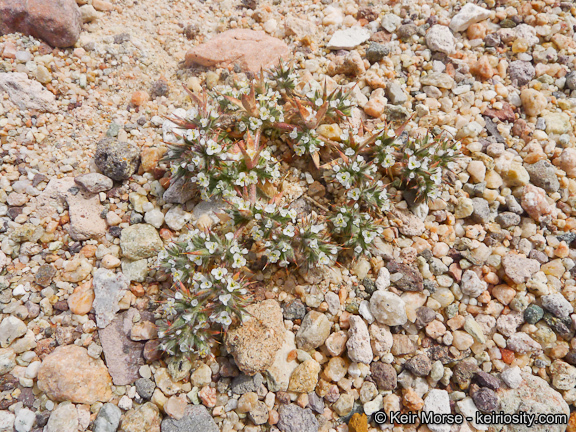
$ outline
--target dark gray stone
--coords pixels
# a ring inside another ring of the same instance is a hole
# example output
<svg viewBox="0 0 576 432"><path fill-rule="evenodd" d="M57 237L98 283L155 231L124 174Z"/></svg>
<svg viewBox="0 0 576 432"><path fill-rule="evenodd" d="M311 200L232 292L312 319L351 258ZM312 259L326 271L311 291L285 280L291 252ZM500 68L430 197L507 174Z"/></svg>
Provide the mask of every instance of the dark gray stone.
<svg viewBox="0 0 576 432"><path fill-rule="evenodd" d="M137 394L144 399L150 399L152 396L155 389L155 384L152 380L145 378L141 378L136 380L134 384L136 388Z"/></svg>
<svg viewBox="0 0 576 432"><path fill-rule="evenodd" d="M106 138L98 143L94 160L96 165L102 173L113 180L122 181L131 177L137 171L140 161L140 149L136 146L128 143L120 142L113 138Z"/></svg>
<svg viewBox="0 0 576 432"><path fill-rule="evenodd" d="M521 218L518 214L511 212L504 212L497 215L495 221L503 228L508 228L520 225Z"/></svg>
<svg viewBox="0 0 576 432"><path fill-rule="evenodd" d="M499 379L493 375L483 371L478 371L474 377L475 382L481 387L486 387L490 389L495 391L499 389L501 384Z"/></svg>
<svg viewBox="0 0 576 432"><path fill-rule="evenodd" d="M302 320L306 314L306 308L300 299L296 299L286 304L282 304L283 315L284 319L289 320L293 320L298 319Z"/></svg>
<svg viewBox="0 0 576 432"><path fill-rule="evenodd" d="M366 57L370 63L375 63L380 61L389 54L390 51L389 48L384 45L378 43L372 42L369 46L366 51Z"/></svg>
<svg viewBox="0 0 576 432"><path fill-rule="evenodd" d="M238 377L234 378L231 384L231 389L233 393L241 395L250 392L255 392L259 389L263 382L262 374L258 373L253 376L243 375L239 375Z"/></svg>
<svg viewBox="0 0 576 432"><path fill-rule="evenodd" d="M530 176L531 183L545 190L550 193L558 192L560 185L556 173L556 169L548 160L541 160L533 164L526 164L525 167Z"/></svg>
<svg viewBox="0 0 576 432"><path fill-rule="evenodd" d="M391 274L397 273L401 273L402 277L394 282L391 283L402 291L408 291L419 292L423 291L423 278L419 271L405 264L394 261L391 261L387 264L387 268Z"/></svg>

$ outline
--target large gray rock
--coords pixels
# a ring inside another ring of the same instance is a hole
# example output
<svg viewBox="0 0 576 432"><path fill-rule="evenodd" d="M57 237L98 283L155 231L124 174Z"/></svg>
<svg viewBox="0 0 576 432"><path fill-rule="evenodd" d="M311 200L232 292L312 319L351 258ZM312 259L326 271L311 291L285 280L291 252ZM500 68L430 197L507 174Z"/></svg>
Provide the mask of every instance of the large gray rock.
<svg viewBox="0 0 576 432"><path fill-rule="evenodd" d="M178 420L171 418L166 418L162 421L161 428L161 432L218 432L218 428L210 413L208 411L203 405L189 405L185 411L184 417Z"/></svg>
<svg viewBox="0 0 576 432"><path fill-rule="evenodd" d="M94 159L96 165L101 172L106 176L114 180L121 181L128 179L138 168L140 161L140 150L137 146L124 142L120 142L113 138L107 138L102 140L98 143Z"/></svg>
<svg viewBox="0 0 576 432"><path fill-rule="evenodd" d="M522 411L534 414L563 414L570 415L570 411L568 406L561 394L550 387L548 383L541 378L533 375L522 372L523 381L517 388L513 389L500 388L497 392L499 399L499 406L496 410L497 412L502 411L509 414L516 413ZM509 425L491 425L490 432L563 432L567 429L565 424L552 425L554 424L536 425L533 426L508 424Z"/></svg>

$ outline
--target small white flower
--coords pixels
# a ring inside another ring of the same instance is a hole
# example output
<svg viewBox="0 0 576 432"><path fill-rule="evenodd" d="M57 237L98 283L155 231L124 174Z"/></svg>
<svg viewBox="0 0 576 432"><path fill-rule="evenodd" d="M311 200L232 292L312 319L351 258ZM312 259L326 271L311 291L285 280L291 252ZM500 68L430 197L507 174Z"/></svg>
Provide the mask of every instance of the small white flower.
<svg viewBox="0 0 576 432"><path fill-rule="evenodd" d="M209 253L212 254L214 253L218 245L217 243L213 242L205 242L205 246Z"/></svg>
<svg viewBox="0 0 576 432"><path fill-rule="evenodd" d="M228 272L227 268L219 267L211 270L211 274L213 275L216 280L221 280Z"/></svg>
<svg viewBox="0 0 576 432"><path fill-rule="evenodd" d="M421 162L414 156L410 156L407 166L409 170L413 170L420 167L421 166Z"/></svg>
<svg viewBox="0 0 576 432"><path fill-rule="evenodd" d="M233 256L234 261L232 265L233 268L239 268L243 267L246 263L246 259L241 255L237 253Z"/></svg>
<svg viewBox="0 0 576 432"><path fill-rule="evenodd" d="M353 189L348 191L347 194L348 198L352 199L353 200L358 200L360 197L360 190L359 188L355 188Z"/></svg>
<svg viewBox="0 0 576 432"><path fill-rule="evenodd" d="M294 237L295 233L295 230L294 226L290 225L283 229L283 234L289 237Z"/></svg>
<svg viewBox="0 0 576 432"><path fill-rule="evenodd" d="M223 305L228 306L228 303L231 299L231 294L225 294L219 296L219 300Z"/></svg>

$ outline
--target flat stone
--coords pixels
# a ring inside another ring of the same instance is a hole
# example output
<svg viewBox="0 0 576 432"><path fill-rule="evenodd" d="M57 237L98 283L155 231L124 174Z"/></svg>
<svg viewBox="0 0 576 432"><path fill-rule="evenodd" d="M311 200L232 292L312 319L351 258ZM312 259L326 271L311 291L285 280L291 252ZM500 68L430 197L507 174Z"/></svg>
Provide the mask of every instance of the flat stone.
<svg viewBox="0 0 576 432"><path fill-rule="evenodd" d="M101 237L106 234L107 226L106 221L99 216L105 207L101 204L98 196L84 191L78 191L76 194L68 193L66 199L69 208L70 226L69 232L72 239L79 241Z"/></svg>
<svg viewBox="0 0 576 432"><path fill-rule="evenodd" d="M105 328L114 318L116 313L119 309L119 303L129 286L129 280L121 273L115 273L110 270L100 268L95 271L93 281L94 297L93 306L96 312L96 321L99 328Z"/></svg>
<svg viewBox="0 0 576 432"><path fill-rule="evenodd" d="M263 32L244 29L234 29L220 33L207 42L193 48L186 53L185 65L190 68L194 63L209 67L225 67L238 65L240 69L247 72L258 73L261 68L265 69L276 64L280 58L288 58L290 51L289 47L281 40L267 35Z"/></svg>
<svg viewBox="0 0 576 432"><path fill-rule="evenodd" d="M371 34L368 30L362 27L356 26L343 30L339 30L334 33L327 45L327 49L336 50L350 50L370 39Z"/></svg>
<svg viewBox="0 0 576 432"><path fill-rule="evenodd" d="M127 412L122 419L119 432L160 432L161 419L158 407L154 403L148 402L135 409L132 409Z"/></svg>
<svg viewBox="0 0 576 432"><path fill-rule="evenodd" d="M55 96L47 90L38 82L34 80L30 80L25 73L15 72L0 73L0 94L7 93L11 101L22 110L35 110L43 112L55 112L57 108ZM8 0L0 0L0 34L5 34L2 30L3 11L6 7L6 3L12 3ZM41 0L30 0L30 2L41 3ZM49 4L54 1L48 1Z"/></svg>
<svg viewBox="0 0 576 432"><path fill-rule="evenodd" d="M315 311L310 311L305 317L296 335L296 342L299 348L305 350L314 349L322 345L330 334L331 324L325 315Z"/></svg>
<svg viewBox="0 0 576 432"><path fill-rule="evenodd" d="M106 176L99 173L86 173L88 174L83 174L74 178L75 183L81 186L88 192L96 194L96 193L103 192L110 190L113 186L113 180Z"/></svg>
<svg viewBox="0 0 576 432"><path fill-rule="evenodd" d="M267 300L247 307L250 317L239 327L228 331L225 342L228 350L233 356L239 369L249 375L264 371L272 366L277 352L284 342L286 335L280 306L276 300Z"/></svg>
<svg viewBox="0 0 576 432"><path fill-rule="evenodd" d="M502 411L508 414L516 413L520 411L529 412L536 415L541 414L564 414L569 415L570 411L568 405L560 393L551 388L549 384L541 378L533 375L522 372L521 375L522 381L514 388L509 389L505 388L500 388L497 392L499 399L499 404L496 412ZM566 424L554 424L533 425L530 429L525 425L515 425L511 424L506 426L509 432L524 432L528 431L535 432L562 432L566 430ZM517 381L513 384L516 385Z"/></svg>
<svg viewBox="0 0 576 432"><path fill-rule="evenodd" d="M107 402L112 397L111 378L103 361L89 356L86 349L75 345L59 346L49 355L45 358L38 373L38 388L47 394L49 398L55 401L72 401L73 403L92 404L98 401Z"/></svg>
<svg viewBox="0 0 576 432"><path fill-rule="evenodd" d="M277 424L278 429L282 432L318 432L319 428L319 424L312 411L313 410L301 408L294 404L288 404L286 405L281 405L278 410L279 416L279 420Z"/></svg>
<svg viewBox="0 0 576 432"><path fill-rule="evenodd" d="M136 309L129 309L129 310L115 317L113 321L105 328L98 331L108 369L115 385L126 385L131 384L139 378L139 369L144 363L143 354L144 344L141 342L135 342L130 339L130 335L133 317L136 313Z"/></svg>
<svg viewBox="0 0 576 432"><path fill-rule="evenodd" d="M516 284L526 283L532 276L535 273L540 270L540 263L536 260L527 258L517 254L508 254L503 257L502 262L506 275Z"/></svg>
<svg viewBox="0 0 576 432"><path fill-rule="evenodd" d="M218 432L219 430L212 416L203 405L189 405L184 412L184 416L180 419L166 418L162 421L161 428L161 432Z"/></svg>

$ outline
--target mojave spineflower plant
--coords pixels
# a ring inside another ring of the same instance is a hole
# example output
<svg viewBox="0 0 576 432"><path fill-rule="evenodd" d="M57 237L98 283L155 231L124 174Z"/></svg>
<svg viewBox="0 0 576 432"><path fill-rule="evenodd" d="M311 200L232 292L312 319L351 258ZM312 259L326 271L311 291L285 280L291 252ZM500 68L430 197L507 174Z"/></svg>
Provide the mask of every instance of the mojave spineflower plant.
<svg viewBox="0 0 576 432"><path fill-rule="evenodd" d="M294 69L282 62L271 71L263 71L254 79L241 79L231 85L219 85L199 95L188 92L195 106L188 110L178 109L165 125L164 135L169 145L165 160L171 164L172 182L181 179L205 201L218 199L226 204L221 223L208 230L189 228L159 255L159 267L175 281L164 305L165 324L160 335L163 348L172 355L208 355L211 346L230 325L241 317L244 305L249 301L248 285L243 278L264 266L297 267L305 270L372 253L376 239L383 231L382 221L395 203L388 193L389 188L412 192L418 202L433 198L440 192L459 150L459 144L443 136L417 136L406 130L409 121L394 129L390 123L380 124L370 131L352 115L354 106L350 98L351 88L308 80L302 83ZM316 211L298 212L285 194L287 178L296 172L303 177L318 179L331 194L325 206L314 200ZM327 129L341 130L340 136L327 135Z"/></svg>

